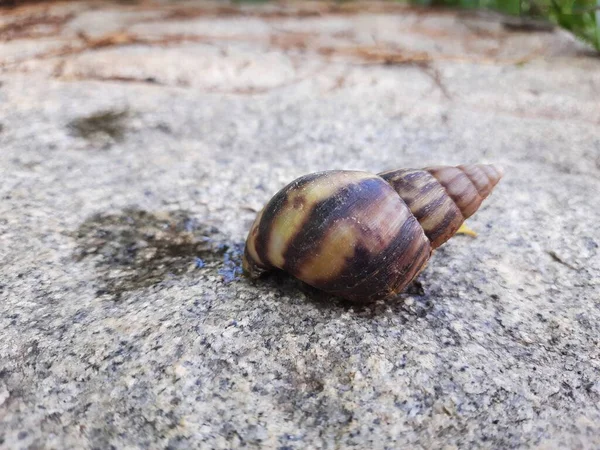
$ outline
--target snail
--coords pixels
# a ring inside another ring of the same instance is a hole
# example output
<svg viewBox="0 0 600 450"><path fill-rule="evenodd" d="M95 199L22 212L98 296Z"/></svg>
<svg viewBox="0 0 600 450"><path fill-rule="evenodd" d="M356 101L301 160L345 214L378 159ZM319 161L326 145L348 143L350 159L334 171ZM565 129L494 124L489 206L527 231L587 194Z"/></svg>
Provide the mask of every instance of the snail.
<svg viewBox="0 0 600 450"><path fill-rule="evenodd" d="M369 302L392 297L401 292L425 267L433 251L453 236L466 219L474 213L502 177L502 170L492 165L475 164L471 165L428 167L424 169L398 169L375 174L360 171L332 170L305 175L295 180L279 191L258 214L248 234L243 260L243 270L250 278L257 278L267 271L282 269L304 282L326 292L352 301Z"/></svg>

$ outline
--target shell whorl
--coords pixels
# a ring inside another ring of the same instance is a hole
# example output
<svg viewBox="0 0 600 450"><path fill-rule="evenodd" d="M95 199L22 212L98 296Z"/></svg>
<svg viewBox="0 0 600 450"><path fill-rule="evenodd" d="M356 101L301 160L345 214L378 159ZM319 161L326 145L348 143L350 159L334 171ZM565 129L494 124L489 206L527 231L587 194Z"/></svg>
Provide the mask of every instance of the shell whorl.
<svg viewBox="0 0 600 450"><path fill-rule="evenodd" d="M274 268L282 269L313 286L339 296L354 300L366 301L387 297L402 290L423 268L431 253L430 244L421 227L404 202L381 177L364 172L346 171L328 171L301 177L284 188L273 197L256 219L248 237L243 267L252 276L258 276L264 271Z"/></svg>
<svg viewBox="0 0 600 450"><path fill-rule="evenodd" d="M502 171L497 166L478 164L477 165L443 166L434 166L419 170L413 169L402 169L385 172L378 174L390 184L407 205L419 222L430 241L433 249L437 248L453 236L464 221L478 209L483 201L491 192L502 176Z"/></svg>

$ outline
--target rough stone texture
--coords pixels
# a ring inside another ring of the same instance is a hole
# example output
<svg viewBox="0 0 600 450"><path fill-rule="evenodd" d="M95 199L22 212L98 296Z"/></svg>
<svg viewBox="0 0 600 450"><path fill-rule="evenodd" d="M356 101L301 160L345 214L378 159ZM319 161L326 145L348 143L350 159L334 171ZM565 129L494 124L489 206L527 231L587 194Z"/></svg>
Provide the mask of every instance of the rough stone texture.
<svg viewBox="0 0 600 450"><path fill-rule="evenodd" d="M178 3L174 6L69 3L26 7L0 12L0 342L0 448L377 448L600 448L600 60L563 32L532 33L508 31L496 17L402 9L397 6L300 4L232 7ZM257 209L288 181L311 171L338 168L370 170L491 161L503 165L507 175L470 223L479 237L457 236L435 254L416 287L392 302L359 309L326 297L281 274L253 283L239 276L240 249Z"/></svg>

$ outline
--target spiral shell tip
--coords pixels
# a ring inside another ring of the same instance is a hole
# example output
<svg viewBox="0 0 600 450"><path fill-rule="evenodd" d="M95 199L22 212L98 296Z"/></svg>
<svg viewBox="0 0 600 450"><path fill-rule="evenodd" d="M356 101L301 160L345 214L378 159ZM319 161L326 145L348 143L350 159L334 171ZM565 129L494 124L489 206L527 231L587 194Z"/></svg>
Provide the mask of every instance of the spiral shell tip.
<svg viewBox="0 0 600 450"><path fill-rule="evenodd" d="M503 177L505 172L502 166L496 165L492 165L492 166L498 174L498 181Z"/></svg>

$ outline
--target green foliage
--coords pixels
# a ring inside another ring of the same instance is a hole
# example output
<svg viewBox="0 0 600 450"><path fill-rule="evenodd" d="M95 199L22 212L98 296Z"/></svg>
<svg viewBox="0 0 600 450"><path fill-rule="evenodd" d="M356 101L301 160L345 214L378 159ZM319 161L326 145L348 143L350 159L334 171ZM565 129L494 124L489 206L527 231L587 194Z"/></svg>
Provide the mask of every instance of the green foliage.
<svg viewBox="0 0 600 450"><path fill-rule="evenodd" d="M579 37L595 46L600 51L600 0L594 0L564 1L560 2L552 0L549 9L549 17L560 26L572 32Z"/></svg>
<svg viewBox="0 0 600 450"><path fill-rule="evenodd" d="M600 51L600 0L412 0L413 4L428 6L475 8L490 8L508 14L526 17L543 18L549 20L570 31L581 39L593 45L596 49Z"/></svg>

